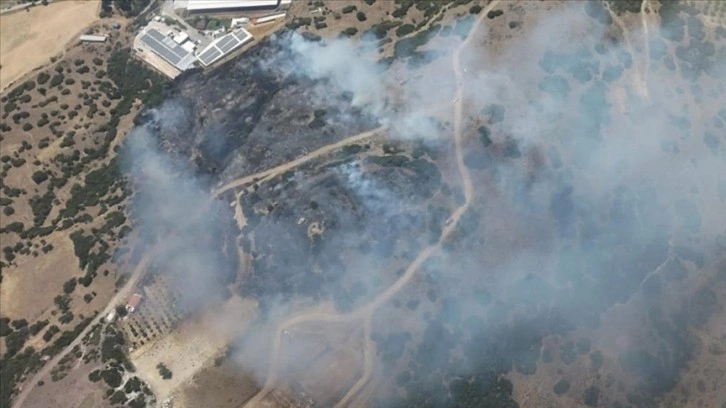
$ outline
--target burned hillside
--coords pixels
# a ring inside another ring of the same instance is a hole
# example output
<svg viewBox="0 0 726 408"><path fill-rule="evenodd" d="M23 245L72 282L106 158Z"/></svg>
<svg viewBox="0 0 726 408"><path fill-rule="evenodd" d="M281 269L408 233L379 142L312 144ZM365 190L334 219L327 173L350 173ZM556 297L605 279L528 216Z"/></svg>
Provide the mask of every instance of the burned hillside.
<svg viewBox="0 0 726 408"><path fill-rule="evenodd" d="M347 312L367 301L389 285L395 277L387 271L401 268L413 259L418 251L429 243L438 239L443 218L452 204L451 190L445 183L437 166L426 156L412 158L404 154L379 155L368 145L350 145L336 153L332 162L321 161L295 171L290 171L266 183L247 186L239 197L247 224L243 229L245 249L252 251L252 267L242 287L243 294L257 298L263 303L281 296L292 300L297 296L312 298L318 301L334 301L337 309Z"/></svg>
<svg viewBox="0 0 726 408"><path fill-rule="evenodd" d="M254 46L241 58L229 62L208 74L198 73L181 78L169 94L169 99L156 116L161 123L161 138L170 149L190 158L201 171L226 179L241 174L253 173L288 161L305 152L336 141L346 136L360 133L376 126L376 119L352 104L352 95L340 92L327 80L312 80L298 75L295 64L301 62L285 47L290 33L283 32Z"/></svg>

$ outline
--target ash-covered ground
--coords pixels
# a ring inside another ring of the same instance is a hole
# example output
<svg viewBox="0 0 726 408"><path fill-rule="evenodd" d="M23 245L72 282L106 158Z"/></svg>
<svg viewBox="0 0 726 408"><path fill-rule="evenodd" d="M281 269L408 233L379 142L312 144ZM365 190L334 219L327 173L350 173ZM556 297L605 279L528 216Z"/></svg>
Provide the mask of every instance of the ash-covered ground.
<svg viewBox="0 0 726 408"><path fill-rule="evenodd" d="M297 74L298 67L291 66L290 51L283 48L284 42L273 39L256 46L235 61L228 63L209 74L194 74L179 80L169 98L173 100L161 108L160 115L166 119L160 136L168 148L192 159L201 172L213 174L217 180L225 180L241 174L251 174L291 160L307 152L375 127L377 119L351 104L352 97L326 81L314 81Z"/></svg>

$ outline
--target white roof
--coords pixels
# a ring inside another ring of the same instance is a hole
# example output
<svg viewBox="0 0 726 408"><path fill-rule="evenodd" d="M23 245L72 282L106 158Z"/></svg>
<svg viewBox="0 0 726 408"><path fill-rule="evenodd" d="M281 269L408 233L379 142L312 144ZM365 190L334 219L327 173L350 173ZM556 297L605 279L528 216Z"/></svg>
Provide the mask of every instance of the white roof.
<svg viewBox="0 0 726 408"><path fill-rule="evenodd" d="M194 43L190 41L186 42L184 42L181 46L182 48L190 53L192 53L196 47Z"/></svg>
<svg viewBox="0 0 726 408"><path fill-rule="evenodd" d="M220 9L254 8L255 7L277 7L278 3L278 0L188 0L187 11L196 11Z"/></svg>
<svg viewBox="0 0 726 408"><path fill-rule="evenodd" d="M188 38L189 40L189 36L187 33L183 32L180 33L175 35L173 39L173 40L179 44L180 44L184 43Z"/></svg>
<svg viewBox="0 0 726 408"><path fill-rule="evenodd" d="M107 37L108 36L102 35L82 35L78 38L83 41L106 41Z"/></svg>

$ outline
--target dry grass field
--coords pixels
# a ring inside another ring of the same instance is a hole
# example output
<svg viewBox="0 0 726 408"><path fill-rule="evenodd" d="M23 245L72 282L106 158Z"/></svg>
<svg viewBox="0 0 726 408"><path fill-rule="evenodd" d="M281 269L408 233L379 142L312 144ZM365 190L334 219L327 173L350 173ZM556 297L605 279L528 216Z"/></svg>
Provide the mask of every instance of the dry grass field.
<svg viewBox="0 0 726 408"><path fill-rule="evenodd" d="M87 27L98 19L99 1L95 0L69 1L57 1L45 6L34 7L27 11L16 12L0 17L0 79L0 89L4 89L31 71L50 62L51 57L55 56L63 51L66 46Z"/></svg>
<svg viewBox="0 0 726 408"><path fill-rule="evenodd" d="M179 327L152 343L148 343L131 353L131 357L141 377L147 381L157 397L161 401L184 389L183 385L189 385L196 373L211 365L214 359L230 340L234 336L246 328L246 324L253 320L257 308L253 301L234 297L223 305L213 308L201 315L192 317L181 323ZM157 366L160 362L165 365L173 372L173 377L167 380L160 377ZM234 321L238 324L234 327L224 322Z"/></svg>
<svg viewBox="0 0 726 408"><path fill-rule="evenodd" d="M78 148L87 149L95 146L97 139L93 134L101 121L105 121L109 117L104 111L107 105L111 106L111 100L101 100L93 83L103 72L102 57L106 51L103 45L79 45L68 50L67 57L73 59L59 61L53 74L64 77L63 83L43 90L49 83L39 84L33 91L28 93L27 101L8 114L6 120L9 131L5 132L1 143L3 154L14 157L19 167L7 166L3 175L4 185L22 188L27 198L44 196L46 183L36 184L31 177L36 171L55 171L60 158ZM4 277L0 292L0 304L5 316L21 316L31 321L49 316L54 302L50 293L57 292L63 283L74 277L82 275L70 236L72 230L59 230L29 245L35 254L29 257L18 258L15 265ZM35 214L29 200L17 198L9 206L13 211L3 213L3 227L18 221L27 226L34 224ZM88 312L104 306L103 299L107 299L114 290L113 274L110 279L92 289L99 295L98 302L90 301ZM55 198L59 204L69 199L73 183L67 183L55 192ZM48 212L47 219L56 218L64 206L56 205ZM3 236L3 245L14 245L20 241L8 234ZM95 104L89 103L95 97L101 107L95 115L89 112ZM16 121L13 116L27 111L28 117ZM124 126L127 130L132 124L125 120ZM124 131L115 143L124 139ZM22 125L27 123L30 130L24 130Z"/></svg>

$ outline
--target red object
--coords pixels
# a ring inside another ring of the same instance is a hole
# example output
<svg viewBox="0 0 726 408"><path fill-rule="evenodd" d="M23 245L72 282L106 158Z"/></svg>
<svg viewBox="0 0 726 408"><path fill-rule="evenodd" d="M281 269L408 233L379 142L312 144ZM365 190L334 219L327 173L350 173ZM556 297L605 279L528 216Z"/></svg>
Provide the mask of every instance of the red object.
<svg viewBox="0 0 726 408"><path fill-rule="evenodd" d="M126 309L129 313L133 312L143 299L141 295L137 293L134 293L130 298L128 302L127 301Z"/></svg>

